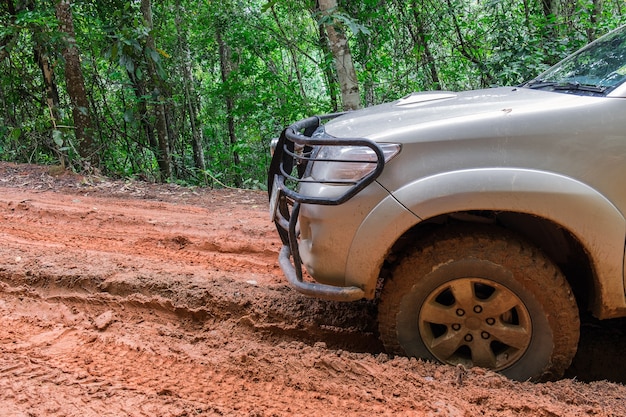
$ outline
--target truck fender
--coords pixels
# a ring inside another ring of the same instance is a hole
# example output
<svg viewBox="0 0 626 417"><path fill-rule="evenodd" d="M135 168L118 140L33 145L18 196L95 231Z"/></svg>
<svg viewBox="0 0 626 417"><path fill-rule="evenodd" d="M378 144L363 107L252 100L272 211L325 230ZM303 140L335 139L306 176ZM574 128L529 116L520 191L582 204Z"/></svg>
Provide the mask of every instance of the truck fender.
<svg viewBox="0 0 626 417"><path fill-rule="evenodd" d="M397 239L406 231L421 221L443 214L471 210L509 211L530 214L552 221L570 232L582 245L591 258L594 275L595 298L592 309L598 318L610 318L626 313L623 270L624 266L624 243L626 228L624 217L611 202L595 189L575 179L545 171L509 168L481 168L442 173L414 181L393 192L377 206L363 221L356 234L351 247L346 270L347 281L358 281L368 295L374 291L381 266L387 254ZM372 241L377 249L374 253Z"/></svg>

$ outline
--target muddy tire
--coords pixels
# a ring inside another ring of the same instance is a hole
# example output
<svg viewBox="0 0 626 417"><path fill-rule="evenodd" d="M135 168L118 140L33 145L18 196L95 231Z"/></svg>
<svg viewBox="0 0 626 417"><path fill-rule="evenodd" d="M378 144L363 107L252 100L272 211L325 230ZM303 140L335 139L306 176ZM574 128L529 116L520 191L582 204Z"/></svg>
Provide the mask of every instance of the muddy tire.
<svg viewBox="0 0 626 417"><path fill-rule="evenodd" d="M516 237L499 230L489 228L441 235L413 249L399 262L382 290L379 308L379 328L382 340L389 353L434 360L453 365L461 364L467 367L480 366L498 371L515 380L543 380L560 378L570 364L576 352L579 335L579 317L576 302L570 287L558 268L540 251Z"/></svg>

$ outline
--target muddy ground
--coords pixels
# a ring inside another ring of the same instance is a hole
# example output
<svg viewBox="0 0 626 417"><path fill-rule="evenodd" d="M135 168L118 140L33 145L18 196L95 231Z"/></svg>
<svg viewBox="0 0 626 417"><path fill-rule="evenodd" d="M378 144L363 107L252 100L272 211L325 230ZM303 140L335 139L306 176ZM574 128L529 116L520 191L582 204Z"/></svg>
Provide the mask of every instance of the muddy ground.
<svg viewBox="0 0 626 417"><path fill-rule="evenodd" d="M15 416L337 416L401 415L406 416L626 416L626 379L624 322L584 320L580 351L564 380L541 384L513 382L499 375L479 369L464 370L405 358L392 358L385 354L376 334L376 305L371 302L343 303L316 301L298 294L286 285L276 261L280 243L268 218L266 194L256 191L195 189L74 175L55 168L1 163L0 176L0 415Z"/></svg>

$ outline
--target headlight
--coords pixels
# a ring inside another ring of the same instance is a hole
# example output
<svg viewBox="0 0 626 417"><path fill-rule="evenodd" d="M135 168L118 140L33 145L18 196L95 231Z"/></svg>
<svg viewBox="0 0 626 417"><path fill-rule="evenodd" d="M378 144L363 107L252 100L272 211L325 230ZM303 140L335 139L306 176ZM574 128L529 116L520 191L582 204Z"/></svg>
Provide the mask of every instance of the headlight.
<svg viewBox="0 0 626 417"><path fill-rule="evenodd" d="M317 181L327 183L344 183L352 181L357 181L366 176L376 168L377 157L375 152L370 148L363 146L321 146L313 156L314 161L311 169L310 176ZM401 148L399 144L383 143L378 145L383 151L386 162L398 154Z"/></svg>
<svg viewBox="0 0 626 417"><path fill-rule="evenodd" d="M270 142L270 152L271 156L273 156L277 147L279 139L277 138L272 138Z"/></svg>

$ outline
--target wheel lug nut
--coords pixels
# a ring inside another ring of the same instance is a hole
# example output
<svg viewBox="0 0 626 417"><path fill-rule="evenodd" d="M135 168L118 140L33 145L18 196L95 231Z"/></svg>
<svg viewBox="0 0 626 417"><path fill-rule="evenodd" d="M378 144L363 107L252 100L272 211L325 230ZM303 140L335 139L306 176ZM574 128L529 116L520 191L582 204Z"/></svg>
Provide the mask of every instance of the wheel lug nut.
<svg viewBox="0 0 626 417"><path fill-rule="evenodd" d="M488 325L494 325L495 323L495 319L493 318L487 318L486 322L487 322Z"/></svg>
<svg viewBox="0 0 626 417"><path fill-rule="evenodd" d="M456 310L456 314L459 316L463 316L465 315L465 311L464 310L459 308L459 309Z"/></svg>
<svg viewBox="0 0 626 417"><path fill-rule="evenodd" d="M456 331L460 330L461 326L460 324L456 323L451 325L452 329Z"/></svg>
<svg viewBox="0 0 626 417"><path fill-rule="evenodd" d="M490 338L490 334L487 332L483 331L482 333L481 331L481 337L484 339L488 339Z"/></svg>
<svg viewBox="0 0 626 417"><path fill-rule="evenodd" d="M473 336L470 334L466 334L464 338L465 341L467 342L471 342L473 340Z"/></svg>
<svg viewBox="0 0 626 417"><path fill-rule="evenodd" d="M481 313L483 310L482 306L478 305L476 305L475 307L474 305L473 311L476 313Z"/></svg>

